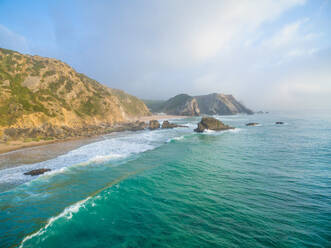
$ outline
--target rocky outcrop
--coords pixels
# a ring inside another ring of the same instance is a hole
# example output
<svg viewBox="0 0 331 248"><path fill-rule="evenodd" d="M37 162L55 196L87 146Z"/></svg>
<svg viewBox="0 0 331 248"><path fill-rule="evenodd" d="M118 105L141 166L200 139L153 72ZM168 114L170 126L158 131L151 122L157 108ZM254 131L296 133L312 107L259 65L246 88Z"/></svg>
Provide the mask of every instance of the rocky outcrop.
<svg viewBox="0 0 331 248"><path fill-rule="evenodd" d="M0 139L6 128L10 130L5 131L10 133L15 132L29 132L31 137L42 136L53 137L64 136L68 133L75 135L75 133L82 133L82 130L89 129L85 132L96 129L100 129L104 126L110 127L120 123L128 122L131 119L150 114L149 110L145 104L139 99L120 90L109 88L88 77L83 74L77 72L71 67L59 60L37 56L24 55L17 52L0 48ZM48 128L42 126L46 123L51 124ZM9 136L13 137L17 134Z"/></svg>
<svg viewBox="0 0 331 248"><path fill-rule="evenodd" d="M150 120L149 122L149 126L148 127L150 130L154 130L160 128L160 123L156 120Z"/></svg>
<svg viewBox="0 0 331 248"><path fill-rule="evenodd" d="M172 115L194 116L199 116L200 114L200 110L198 106L197 100L191 96L190 96L186 94L181 94L171 98L165 102L161 111L162 112Z"/></svg>
<svg viewBox="0 0 331 248"><path fill-rule="evenodd" d="M167 121L163 121L162 126L161 128L164 129L168 129L180 127L187 127L187 126L175 124L174 123L170 123L170 122L166 120Z"/></svg>
<svg viewBox="0 0 331 248"><path fill-rule="evenodd" d="M44 174L44 173L52 170L50 169L40 168L42 169L37 169L29 171L30 172L25 172L24 175L36 176L39 175Z"/></svg>
<svg viewBox="0 0 331 248"><path fill-rule="evenodd" d="M255 126L259 125L259 123L251 122L249 123L247 123L246 126Z"/></svg>
<svg viewBox="0 0 331 248"><path fill-rule="evenodd" d="M218 120L212 117L203 117L199 123L198 122L198 127L193 131L198 132L202 132L205 130L210 130L219 131L231 129L235 129L233 127L229 126Z"/></svg>

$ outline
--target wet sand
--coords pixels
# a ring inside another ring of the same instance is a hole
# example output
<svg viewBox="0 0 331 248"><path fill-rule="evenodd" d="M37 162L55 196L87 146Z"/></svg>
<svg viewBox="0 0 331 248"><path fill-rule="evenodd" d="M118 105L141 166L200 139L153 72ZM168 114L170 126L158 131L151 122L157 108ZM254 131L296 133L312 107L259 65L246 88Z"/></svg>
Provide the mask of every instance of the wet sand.
<svg viewBox="0 0 331 248"><path fill-rule="evenodd" d="M17 150L11 151L6 153L0 154L0 170L4 169L18 166L24 164L30 164L48 160L53 158L64 154L81 146L101 140L102 136L98 137L88 138L79 138L68 140L60 140L56 142L46 144L42 142L35 142L38 144L31 144L31 147L19 147L17 144ZM11 148L15 148L15 146L11 146Z"/></svg>
<svg viewBox="0 0 331 248"><path fill-rule="evenodd" d="M98 141L104 139L104 136L108 136L113 134L108 134L106 135L100 135L93 137L82 137L70 138L65 140L61 140L35 141L28 142L18 141L12 142L9 144L0 144L0 170L3 169L18 166L22 164L28 164L35 163L51 159L55 157L59 156L77 148L84 145ZM187 116L159 115L148 116L142 117L132 120L133 121L137 120L147 122L151 120L163 120L178 119L187 118Z"/></svg>

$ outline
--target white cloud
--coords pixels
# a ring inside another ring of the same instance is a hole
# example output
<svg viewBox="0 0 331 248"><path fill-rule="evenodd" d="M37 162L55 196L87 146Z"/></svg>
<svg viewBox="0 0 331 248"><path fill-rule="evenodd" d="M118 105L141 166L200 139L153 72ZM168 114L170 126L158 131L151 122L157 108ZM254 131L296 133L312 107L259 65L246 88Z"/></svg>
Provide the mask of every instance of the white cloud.
<svg viewBox="0 0 331 248"><path fill-rule="evenodd" d="M281 30L276 33L268 40L264 43L268 46L271 46L271 48L278 48L282 46L286 46L298 41L304 38L305 37L300 37L299 28L305 23L309 21L309 19L305 18L289 24L285 25Z"/></svg>
<svg viewBox="0 0 331 248"><path fill-rule="evenodd" d="M304 7L306 0L194 0L190 1L170 0L164 1L142 0L128 2L122 1L115 3L107 1L95 3L90 1L80 1L77 5L74 24L68 29L68 23L73 22L71 11L63 15L52 15L56 38L54 42L58 47L60 58L72 64L79 70L114 88L120 88L143 98L164 99L179 93L188 93L194 95L215 92L231 93L246 103L250 107L259 109L261 105L287 108L286 104L291 100L298 102L311 92L315 98L324 93L318 89L329 88L326 84L330 72L323 72L324 78L317 77L320 71L310 68L317 64L322 64L321 59L330 44L329 38L330 32L319 22L316 11L311 9L312 3ZM58 13L67 8L66 1L56 5L54 13ZM302 72L311 71L314 76L300 76ZM32 37L36 40L41 37ZM306 82L305 77L311 80Z"/></svg>
<svg viewBox="0 0 331 248"><path fill-rule="evenodd" d="M292 7L304 4L306 0L242 0L235 1L231 0L197 1L190 1L189 6L186 1L183 2L175 0L160 4L163 11L159 18L150 13L144 18L153 19L153 23L149 23L147 26L150 32L155 34L156 40L152 41L151 48L156 50L155 55L164 60L164 64L173 64L174 67L188 64L188 60L194 63L203 63L208 60L222 55L230 49L245 41L249 34L255 34L261 26L263 24L274 20ZM142 33L145 31L146 25L144 21ZM136 24L135 28L140 28L140 24ZM139 23L140 15L137 19Z"/></svg>

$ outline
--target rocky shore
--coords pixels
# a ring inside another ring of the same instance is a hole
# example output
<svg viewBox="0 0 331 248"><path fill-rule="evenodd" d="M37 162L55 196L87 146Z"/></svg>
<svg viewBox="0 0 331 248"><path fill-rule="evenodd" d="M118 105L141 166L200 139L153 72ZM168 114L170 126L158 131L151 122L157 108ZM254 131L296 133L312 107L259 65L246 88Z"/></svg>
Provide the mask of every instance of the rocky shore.
<svg viewBox="0 0 331 248"><path fill-rule="evenodd" d="M18 149L42 145L70 140L94 137L115 132L132 131L137 131L147 129L153 130L158 128L167 128L182 127L168 121L163 121L162 127L160 123L157 119L161 119L162 116L149 116L149 119L139 120L129 122L125 122L112 125L106 123L98 125L88 125L78 128L72 128L65 126L57 126L47 123L39 127L29 128L16 128L12 127L4 129L0 134L0 154ZM181 118L176 116L167 116L169 119L174 118Z"/></svg>
<svg viewBox="0 0 331 248"><path fill-rule="evenodd" d="M39 127L29 128L15 128L11 127L3 130L3 134L0 138L1 143L8 142L17 140L21 140L26 142L33 141L48 140L52 140L56 139L61 140L76 137L90 137L98 135L105 134L113 132L126 131L136 131L145 129L148 125L144 122L137 121L135 122L123 123L114 125L112 126L108 124L94 125L87 125L83 127L77 128L72 128L65 126L55 126L47 123Z"/></svg>

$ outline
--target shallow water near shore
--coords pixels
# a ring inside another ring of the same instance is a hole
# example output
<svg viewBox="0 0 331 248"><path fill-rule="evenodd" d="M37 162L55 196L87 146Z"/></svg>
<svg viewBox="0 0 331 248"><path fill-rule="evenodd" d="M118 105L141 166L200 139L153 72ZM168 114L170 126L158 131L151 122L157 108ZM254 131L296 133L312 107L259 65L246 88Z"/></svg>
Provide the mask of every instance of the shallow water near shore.
<svg viewBox="0 0 331 248"><path fill-rule="evenodd" d="M199 134L192 132L200 118L191 118L173 121L189 127L169 130L127 132L105 137L93 143L84 145L48 160L0 170L0 247L331 247L331 117L328 111L311 115L292 113L274 113L249 116L244 115L216 117L228 124L234 126L235 130ZM23 175L26 170L40 167L53 169L52 171L36 178ZM259 122L260 126L248 127L244 125L249 122ZM275 125L275 121L284 121L285 125Z"/></svg>

